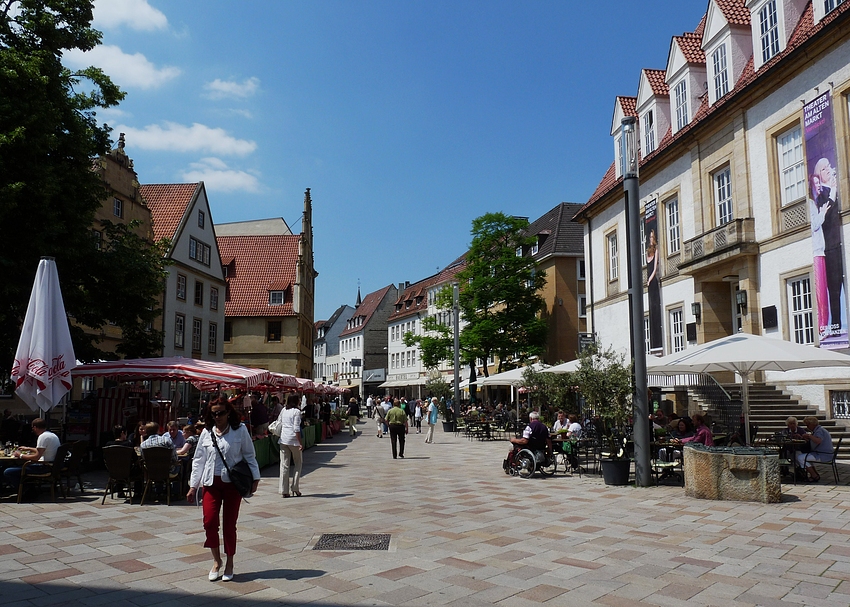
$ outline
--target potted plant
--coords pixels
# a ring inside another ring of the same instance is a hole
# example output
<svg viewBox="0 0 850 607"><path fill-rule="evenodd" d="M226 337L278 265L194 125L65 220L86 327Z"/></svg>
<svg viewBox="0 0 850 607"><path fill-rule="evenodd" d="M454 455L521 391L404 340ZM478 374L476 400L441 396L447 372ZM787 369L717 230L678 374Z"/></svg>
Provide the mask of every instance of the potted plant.
<svg viewBox="0 0 850 607"><path fill-rule="evenodd" d="M601 442L603 478L606 484L628 485L631 464L627 447L628 423L632 410L632 375L630 367L626 365L624 355L615 351L611 348L604 349L597 343L586 348L581 354L579 367L573 378L588 406L595 414L597 437Z"/></svg>

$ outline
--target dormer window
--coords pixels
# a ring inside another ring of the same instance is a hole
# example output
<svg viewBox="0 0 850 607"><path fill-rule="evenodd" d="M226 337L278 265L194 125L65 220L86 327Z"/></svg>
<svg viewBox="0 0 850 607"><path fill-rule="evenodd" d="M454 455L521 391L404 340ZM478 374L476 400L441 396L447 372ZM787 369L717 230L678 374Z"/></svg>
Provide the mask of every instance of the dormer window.
<svg viewBox="0 0 850 607"><path fill-rule="evenodd" d="M688 124L689 120L688 108L687 89L687 83L686 79L682 79L674 88L674 99L676 111L677 126L677 130L680 130Z"/></svg>
<svg viewBox="0 0 850 607"><path fill-rule="evenodd" d="M729 89L729 83L727 64L726 45L720 45L712 55L712 62L715 100L719 99L728 93Z"/></svg>
<svg viewBox="0 0 850 607"><path fill-rule="evenodd" d="M654 119L654 114L653 110L649 110L643 115L642 124L644 139L644 156L655 150L656 146L655 128Z"/></svg>
<svg viewBox="0 0 850 607"><path fill-rule="evenodd" d="M516 250L516 256L518 257L522 257L523 255L523 250L522 246L518 246Z"/></svg>
<svg viewBox="0 0 850 607"><path fill-rule="evenodd" d="M531 246L531 250L530 252L532 256L537 254L539 251L539 244L540 240L538 235L537 241L534 242Z"/></svg>
<svg viewBox="0 0 850 607"><path fill-rule="evenodd" d="M269 291L269 306L276 306L283 305L284 301L284 291Z"/></svg>
<svg viewBox="0 0 850 607"><path fill-rule="evenodd" d="M758 11L758 17L761 47L762 57L762 63L766 63L769 59L778 54L780 50L779 33L777 14L776 0L770 0Z"/></svg>

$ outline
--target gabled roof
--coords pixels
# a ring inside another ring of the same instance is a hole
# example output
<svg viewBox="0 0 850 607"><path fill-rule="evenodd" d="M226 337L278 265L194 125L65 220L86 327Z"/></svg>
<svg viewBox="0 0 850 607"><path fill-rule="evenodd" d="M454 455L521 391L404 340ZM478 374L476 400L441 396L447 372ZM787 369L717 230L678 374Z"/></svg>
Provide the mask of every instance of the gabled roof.
<svg viewBox="0 0 850 607"><path fill-rule="evenodd" d="M225 313L227 317L249 317L264 316L277 317L294 315L292 300L292 286L296 279L296 269L299 252L300 235L277 235L275 236L218 236L217 241L223 259L233 259L226 280L228 287L228 296L225 303ZM269 291L285 291L284 305L269 306Z"/></svg>
<svg viewBox="0 0 850 607"><path fill-rule="evenodd" d="M656 149L641 160L641 165L652 160L668 147L685 136L707 119L730 103L751 84L762 79L771 77L770 70L790 54L794 52L835 21L843 17L845 13L850 12L850 2L844 2L836 7L819 22L815 24L812 4L809 2L793 32L785 49L773 57L756 71L754 69L754 60L752 55L731 92L710 106L703 102L691 122L672 136L670 130L662 139ZM612 164L587 202L582 207L577 215L582 215L596 202L604 197L621 180L614 178L614 168ZM699 28L701 32L705 22L704 15Z"/></svg>
<svg viewBox="0 0 850 607"><path fill-rule="evenodd" d="M202 184L198 183L170 184L148 184L140 186L140 192L151 211L154 235L156 241L165 238L174 239L177 230L191 202L195 199Z"/></svg>
<svg viewBox="0 0 850 607"><path fill-rule="evenodd" d="M377 291L367 294L363 299L360 305L351 316L351 320L361 317L363 322L358 326L354 326L349 329L345 329L340 333L340 337L344 337L351 334L355 334L363 331L370 320L393 285L389 285Z"/></svg>
<svg viewBox="0 0 850 607"><path fill-rule="evenodd" d="M666 71L659 69L644 69L643 71L646 76L651 88L653 95L657 97L669 97L669 88L666 82Z"/></svg>
<svg viewBox="0 0 850 607"><path fill-rule="evenodd" d="M399 294L396 305L401 304L401 310L391 312L388 321L393 322L414 315L428 309L428 290L434 286L444 284L452 280L466 265L465 253L438 273L412 284ZM406 306L409 299L410 307ZM419 303L416 302L419 297Z"/></svg>
<svg viewBox="0 0 850 607"><path fill-rule="evenodd" d="M617 99L619 103L625 116L632 116L636 117L635 105L636 103L636 97L618 96Z"/></svg>
<svg viewBox="0 0 850 607"><path fill-rule="evenodd" d="M735 25L750 26L751 22L751 15L750 11L746 6L746 0L713 0L722 13L727 22L731 25Z"/></svg>
<svg viewBox="0 0 850 607"><path fill-rule="evenodd" d="M534 257L538 260L554 255L563 254L579 256L583 255L583 227L571 221L582 205L577 203L569 203L563 202L558 205L530 224L526 230L527 235L538 235L539 241L538 253Z"/></svg>

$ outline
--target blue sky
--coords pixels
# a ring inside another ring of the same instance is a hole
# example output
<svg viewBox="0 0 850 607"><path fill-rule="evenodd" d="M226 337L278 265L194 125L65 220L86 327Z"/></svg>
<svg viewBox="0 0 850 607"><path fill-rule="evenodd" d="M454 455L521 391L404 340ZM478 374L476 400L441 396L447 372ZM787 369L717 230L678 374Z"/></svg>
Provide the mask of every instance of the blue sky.
<svg viewBox="0 0 850 607"><path fill-rule="evenodd" d="M640 68L665 68L671 37L694 29L706 8L707 0L520 1L340 1L214 0L171 2L160 0L96 0L94 25L103 32L103 45L86 55L68 54L66 64L101 66L128 94L118 109L99 113L101 120L127 134L127 148L142 183L173 183L204 180L216 223L281 216L299 232L304 188L310 187L314 204L315 267L318 271L315 318L324 320L341 304L354 302L359 279L363 295L393 282L421 280L443 267L467 249L471 219L493 210L534 219L561 202L586 202L613 158L613 145L609 135L615 95L636 95Z"/></svg>

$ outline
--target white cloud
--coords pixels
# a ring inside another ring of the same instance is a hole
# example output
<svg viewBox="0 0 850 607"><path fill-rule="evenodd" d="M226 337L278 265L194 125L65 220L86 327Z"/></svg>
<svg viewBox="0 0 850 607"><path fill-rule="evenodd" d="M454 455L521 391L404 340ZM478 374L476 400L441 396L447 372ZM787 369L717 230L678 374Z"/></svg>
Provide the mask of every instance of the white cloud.
<svg viewBox="0 0 850 607"><path fill-rule="evenodd" d="M167 28L168 24L166 16L160 11L148 4L147 0L95 0L94 7L94 26L109 29L113 29L125 25L135 30L142 31L150 31Z"/></svg>
<svg viewBox="0 0 850 607"><path fill-rule="evenodd" d="M260 80L255 77L245 79L242 83L231 81L225 81L218 79L207 83L203 86L208 92L206 96L211 99L234 98L244 99L252 96L258 91Z"/></svg>
<svg viewBox="0 0 850 607"><path fill-rule="evenodd" d="M89 51L84 53L76 49L69 50L63 57L66 64L70 67L82 68L91 65L99 67L116 82L119 86L136 87L144 89L156 88L180 75L181 69L169 66L158 68L140 53L130 54L124 53L119 47L111 45L100 45Z"/></svg>
<svg viewBox="0 0 850 607"><path fill-rule="evenodd" d="M233 137L222 128L213 128L197 123L188 126L166 121L161 125L149 125L141 129L122 125L116 126L114 130L126 133L128 142L132 141L133 146L148 150L154 150L184 152L196 152L200 151L227 156L243 156L254 152L257 146L256 142Z"/></svg>
<svg viewBox="0 0 850 607"><path fill-rule="evenodd" d="M231 192L241 191L251 193L257 193L261 190L257 175L243 171L230 168L226 163L217 158L209 157L189 165L189 169L182 172L181 178L189 182L204 181L208 191Z"/></svg>

